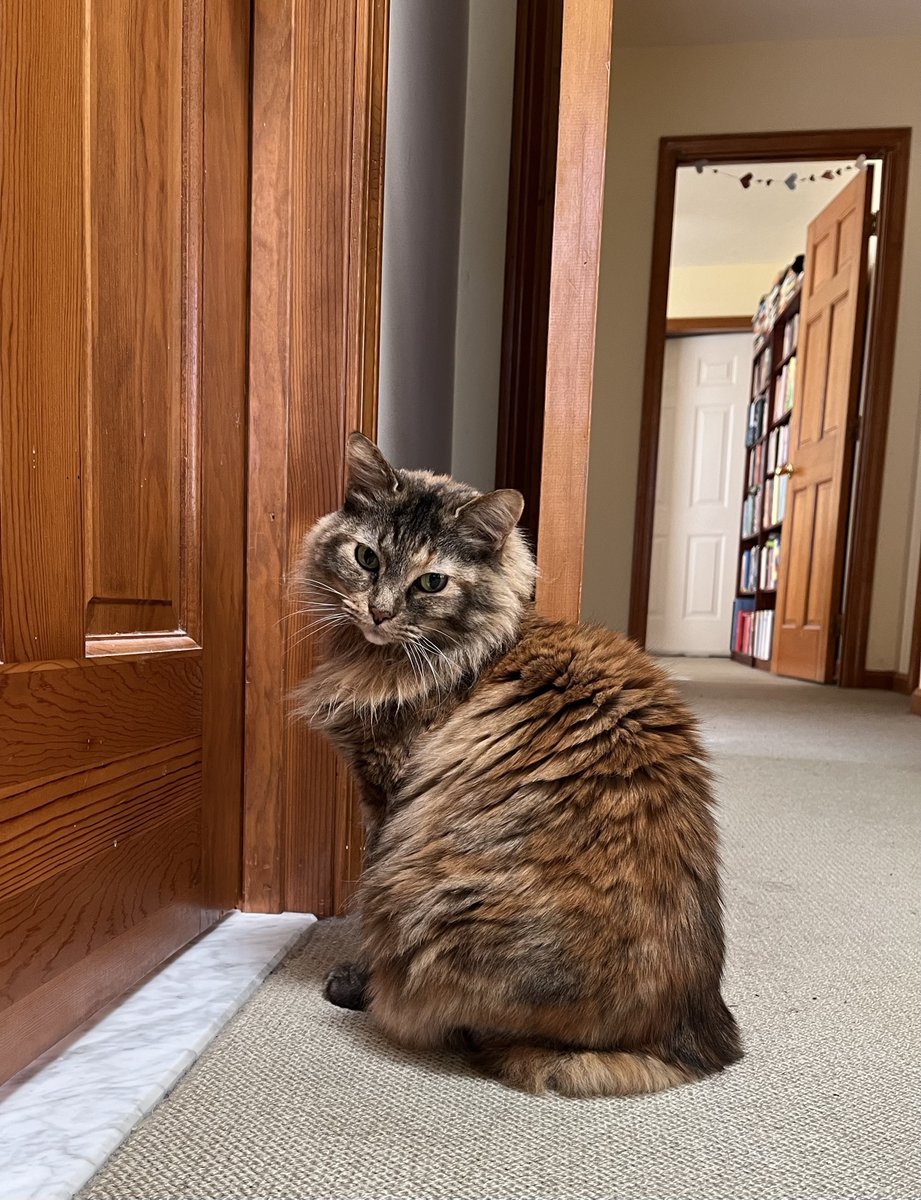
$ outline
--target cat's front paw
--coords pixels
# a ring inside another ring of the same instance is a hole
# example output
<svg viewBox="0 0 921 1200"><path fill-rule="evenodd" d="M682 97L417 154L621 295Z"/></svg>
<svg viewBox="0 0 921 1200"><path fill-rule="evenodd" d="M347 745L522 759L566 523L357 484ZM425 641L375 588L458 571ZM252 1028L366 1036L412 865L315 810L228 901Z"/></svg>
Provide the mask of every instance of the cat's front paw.
<svg viewBox="0 0 921 1200"><path fill-rule="evenodd" d="M360 1011L365 1010L367 998L366 994L369 975L367 968L358 963L344 963L338 965L331 970L324 983L323 994L328 1001L340 1007Z"/></svg>

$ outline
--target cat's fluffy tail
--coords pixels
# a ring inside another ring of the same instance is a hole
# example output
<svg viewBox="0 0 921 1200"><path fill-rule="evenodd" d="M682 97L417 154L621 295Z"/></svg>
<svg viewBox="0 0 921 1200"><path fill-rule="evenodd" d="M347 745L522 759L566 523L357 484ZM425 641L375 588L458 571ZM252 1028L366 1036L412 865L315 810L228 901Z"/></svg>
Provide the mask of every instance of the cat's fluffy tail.
<svg viewBox="0 0 921 1200"><path fill-rule="evenodd" d="M701 1078L700 1074L649 1054L598 1050L560 1050L521 1043L487 1044L479 1046L471 1055L477 1068L510 1086L531 1093L554 1091L570 1097L627 1096L660 1091Z"/></svg>

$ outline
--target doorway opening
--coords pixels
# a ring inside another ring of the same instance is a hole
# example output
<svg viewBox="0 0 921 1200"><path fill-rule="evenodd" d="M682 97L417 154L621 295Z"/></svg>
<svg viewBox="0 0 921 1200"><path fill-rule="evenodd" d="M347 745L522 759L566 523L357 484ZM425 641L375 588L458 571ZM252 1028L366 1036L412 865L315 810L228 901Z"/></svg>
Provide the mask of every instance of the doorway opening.
<svg viewBox="0 0 921 1200"><path fill-rule="evenodd" d="M851 686L876 685L865 664L870 595L889 404L907 181L908 130L893 129L662 139L660 153L649 308L629 630L650 651L728 656L788 675Z"/></svg>

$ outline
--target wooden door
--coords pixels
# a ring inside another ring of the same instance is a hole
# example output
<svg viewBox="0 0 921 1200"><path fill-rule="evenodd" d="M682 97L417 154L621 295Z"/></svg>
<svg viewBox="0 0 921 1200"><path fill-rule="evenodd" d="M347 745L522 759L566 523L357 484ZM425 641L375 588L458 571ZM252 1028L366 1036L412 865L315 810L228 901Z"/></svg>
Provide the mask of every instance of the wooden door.
<svg viewBox="0 0 921 1200"><path fill-rule="evenodd" d="M652 560L650 578L647 647L656 653L725 655L736 580L736 549L739 533L738 496L742 493L744 428L747 414L752 348L751 333L672 338L667 341L663 380Z"/></svg>
<svg viewBox="0 0 921 1200"><path fill-rule="evenodd" d="M243 648L244 475L249 4L242 0L125 0L7 0L0 13L0 835L0 1078L17 1070L216 919L239 896Z"/></svg>
<svg viewBox="0 0 921 1200"><path fill-rule="evenodd" d="M804 679L828 682L834 677L844 561L868 295L868 246L873 170L860 173L812 222L808 230L791 435L789 492L782 536L773 668L778 673Z"/></svg>

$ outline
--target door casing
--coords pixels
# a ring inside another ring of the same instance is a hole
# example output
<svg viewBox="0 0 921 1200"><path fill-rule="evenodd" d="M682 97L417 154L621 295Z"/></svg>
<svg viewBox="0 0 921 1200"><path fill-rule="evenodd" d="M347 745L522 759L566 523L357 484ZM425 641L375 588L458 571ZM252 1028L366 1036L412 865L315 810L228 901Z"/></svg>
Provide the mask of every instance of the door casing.
<svg viewBox="0 0 921 1200"><path fill-rule="evenodd" d="M667 293L677 168L705 160L715 165L742 163L868 157L883 161L875 287L871 306L865 382L863 423L852 510L853 515L845 593L838 684L851 687L892 685L892 677L882 680L866 669L866 652L891 390L904 235L911 130L907 128L862 129L671 137L660 140L649 296L628 633L641 644L645 644L655 491L660 402L667 317Z"/></svg>

